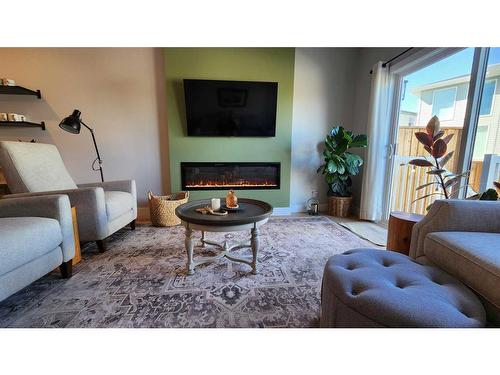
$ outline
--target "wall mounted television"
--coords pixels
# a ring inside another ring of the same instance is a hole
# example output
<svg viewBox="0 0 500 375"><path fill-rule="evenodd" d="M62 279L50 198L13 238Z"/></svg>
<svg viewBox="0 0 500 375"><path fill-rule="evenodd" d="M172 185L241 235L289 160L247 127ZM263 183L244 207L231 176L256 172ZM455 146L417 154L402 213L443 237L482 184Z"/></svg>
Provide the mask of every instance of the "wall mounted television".
<svg viewBox="0 0 500 375"><path fill-rule="evenodd" d="M246 137L274 137L276 132L276 115L278 82L258 82L234 81L184 79L184 87L187 127L187 136L223 136Z"/></svg>

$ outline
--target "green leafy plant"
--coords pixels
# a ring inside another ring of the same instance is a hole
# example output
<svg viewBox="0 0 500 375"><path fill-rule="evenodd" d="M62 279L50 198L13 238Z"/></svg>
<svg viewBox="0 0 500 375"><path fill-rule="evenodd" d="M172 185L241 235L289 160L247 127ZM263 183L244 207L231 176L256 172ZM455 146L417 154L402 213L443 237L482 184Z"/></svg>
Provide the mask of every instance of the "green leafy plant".
<svg viewBox="0 0 500 375"><path fill-rule="evenodd" d="M425 188L429 186L437 187L438 190L415 199L412 203L431 196L438 195L448 199L461 189L468 185L460 187L461 179L469 175L469 171L457 175L445 169L446 164L450 161L455 151L448 151L448 145L454 134L444 136L444 132L440 127L440 123L438 117L434 115L428 123L424 132L419 132L415 133L415 137L424 147L430 156L411 160L409 164L419 167L430 168L426 173L435 177L435 181L429 182L417 187L417 191Z"/></svg>
<svg viewBox="0 0 500 375"><path fill-rule="evenodd" d="M367 135L358 135L354 136L352 132L344 129L342 126L335 126L326 137L325 142L325 150L323 151L324 163L317 169L317 173L322 173L325 177L326 182L329 186L328 195L332 196L346 197L351 196L350 188L352 184L351 176L357 175L363 162L361 157L348 151L353 148L367 147Z"/></svg>
<svg viewBox="0 0 500 375"><path fill-rule="evenodd" d="M498 200L498 194L496 190L492 188L488 189L479 195L479 200L485 200L494 201Z"/></svg>
<svg viewBox="0 0 500 375"><path fill-rule="evenodd" d="M478 194L476 199L483 200L495 201L499 200L499 195L496 189L500 189L500 182L493 182L495 188L490 188L480 194Z"/></svg>

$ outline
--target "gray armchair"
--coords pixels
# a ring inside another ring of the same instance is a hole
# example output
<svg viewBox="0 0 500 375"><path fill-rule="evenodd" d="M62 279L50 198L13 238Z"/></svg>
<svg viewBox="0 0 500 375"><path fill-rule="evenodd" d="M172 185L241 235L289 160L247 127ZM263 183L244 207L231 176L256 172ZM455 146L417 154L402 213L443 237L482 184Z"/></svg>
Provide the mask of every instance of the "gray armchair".
<svg viewBox="0 0 500 375"><path fill-rule="evenodd" d="M434 265L450 274L472 289L479 297L485 307L488 317L488 321L495 325L500 325L500 202L490 201L464 200L439 200L434 203L426 216L414 226L412 233L410 256L420 262Z"/></svg>
<svg viewBox="0 0 500 375"><path fill-rule="evenodd" d="M50 196L18 198L0 200L0 301L6 298L59 266L63 278L70 277L72 272L72 260L75 254L75 246L70 202L66 195L54 195Z"/></svg>
<svg viewBox="0 0 500 375"><path fill-rule="evenodd" d="M7 183L12 194L3 198L8 198L57 194L64 194L68 196L72 207L76 206L79 235L82 242L91 241L96 241L100 251L106 251L105 239L118 230L130 224L132 230L135 229L135 221L137 217L137 202L135 180L130 180L76 185L66 169L60 154L54 145L35 143L1 141L0 146L0 164L3 169Z"/></svg>

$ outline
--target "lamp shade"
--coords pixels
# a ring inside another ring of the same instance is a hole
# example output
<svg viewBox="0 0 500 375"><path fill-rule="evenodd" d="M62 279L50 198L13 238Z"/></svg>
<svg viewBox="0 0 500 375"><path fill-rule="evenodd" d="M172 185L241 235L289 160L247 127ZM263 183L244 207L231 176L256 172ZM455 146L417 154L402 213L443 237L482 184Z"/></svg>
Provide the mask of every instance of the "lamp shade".
<svg viewBox="0 0 500 375"><path fill-rule="evenodd" d="M81 125L81 118L80 120L81 113L79 110L75 109L71 115L63 119L59 125L60 128L64 130L74 134L78 134L80 133Z"/></svg>

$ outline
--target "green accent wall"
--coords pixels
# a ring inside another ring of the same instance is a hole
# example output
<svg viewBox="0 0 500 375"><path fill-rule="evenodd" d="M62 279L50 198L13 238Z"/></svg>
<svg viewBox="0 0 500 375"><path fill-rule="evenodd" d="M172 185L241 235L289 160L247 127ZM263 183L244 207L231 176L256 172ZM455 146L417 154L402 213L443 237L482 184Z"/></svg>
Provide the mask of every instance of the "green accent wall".
<svg viewBox="0 0 500 375"><path fill-rule="evenodd" d="M258 161L281 162L281 188L277 190L247 190L237 191L237 196L264 200L276 207L288 207L290 203L291 142L294 68L294 56L295 52L293 48L165 48L165 66L171 186L172 192L181 190L180 161L191 162ZM276 137L187 137L183 83L183 79L204 79L278 82ZM227 191L193 191L190 195L191 199L200 199L220 196L224 197Z"/></svg>

